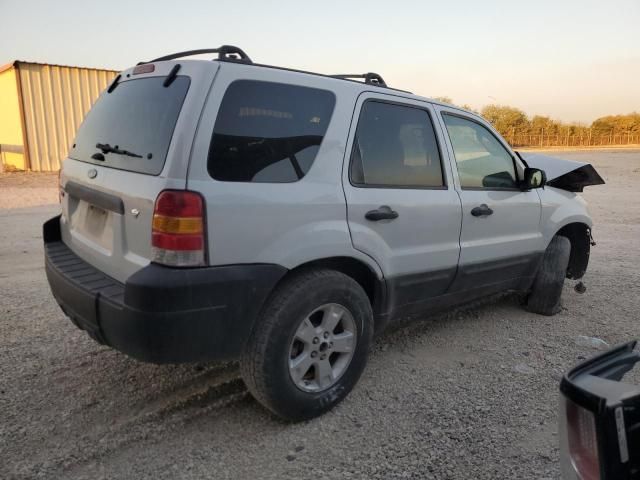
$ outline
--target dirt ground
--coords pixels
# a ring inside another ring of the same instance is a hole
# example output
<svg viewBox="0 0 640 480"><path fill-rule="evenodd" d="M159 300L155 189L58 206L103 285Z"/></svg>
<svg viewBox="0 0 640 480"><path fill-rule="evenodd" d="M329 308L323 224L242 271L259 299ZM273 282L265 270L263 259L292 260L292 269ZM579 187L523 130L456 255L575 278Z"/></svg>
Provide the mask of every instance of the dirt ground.
<svg viewBox="0 0 640 480"><path fill-rule="evenodd" d="M56 189L58 178L58 172L8 172L0 174L0 209L7 209L31 207L44 205L53 204L58 202L58 193Z"/></svg>
<svg viewBox="0 0 640 480"><path fill-rule="evenodd" d="M340 406L321 418L291 426L272 418L247 394L234 364L159 366L141 363L93 342L66 319L50 295L42 266L41 223L59 210L56 204L27 208L6 207L56 202L55 176L0 176L0 478L72 478L224 479L285 478L544 479L559 478L557 438L558 383L562 373L577 362L598 352L575 342L579 335L599 337L612 345L639 337L640 281L640 151L560 152L554 156L593 162L608 184L590 188L584 193L595 221L594 236L599 245L593 248L585 295L576 294L570 281L565 286L563 311L551 319L524 312L514 297L421 320L389 332L376 341L367 370L353 392Z"/></svg>

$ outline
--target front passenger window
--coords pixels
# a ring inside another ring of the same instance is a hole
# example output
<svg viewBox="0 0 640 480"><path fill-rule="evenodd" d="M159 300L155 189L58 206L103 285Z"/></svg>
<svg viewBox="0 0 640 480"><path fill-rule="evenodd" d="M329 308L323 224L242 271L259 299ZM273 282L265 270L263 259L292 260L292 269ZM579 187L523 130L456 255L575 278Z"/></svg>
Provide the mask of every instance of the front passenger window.
<svg viewBox="0 0 640 480"><path fill-rule="evenodd" d="M485 188L490 189L517 188L517 179L513 159L511 155L489 130L480 124L454 115L442 114L445 122L454 152L461 185L464 188Z"/></svg>

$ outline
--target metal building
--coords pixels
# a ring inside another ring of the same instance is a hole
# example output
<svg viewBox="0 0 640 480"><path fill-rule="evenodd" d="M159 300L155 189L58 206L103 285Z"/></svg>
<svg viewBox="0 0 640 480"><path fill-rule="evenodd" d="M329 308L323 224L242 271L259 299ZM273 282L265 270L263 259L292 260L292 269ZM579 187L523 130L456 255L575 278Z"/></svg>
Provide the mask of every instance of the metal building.
<svg viewBox="0 0 640 480"><path fill-rule="evenodd" d="M7 169L42 171L56 171L67 154L76 132L89 108L116 75L117 71L46 64L22 61L15 61L0 67L0 163Z"/></svg>

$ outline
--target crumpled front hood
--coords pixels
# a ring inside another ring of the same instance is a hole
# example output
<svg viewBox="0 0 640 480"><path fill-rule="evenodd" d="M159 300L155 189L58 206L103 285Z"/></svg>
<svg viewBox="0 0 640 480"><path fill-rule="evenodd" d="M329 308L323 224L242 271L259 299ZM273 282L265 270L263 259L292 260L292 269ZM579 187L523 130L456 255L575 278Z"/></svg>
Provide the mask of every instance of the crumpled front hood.
<svg viewBox="0 0 640 480"><path fill-rule="evenodd" d="M537 154L520 152L521 157L526 161L529 166L543 170L547 177L547 185L573 192L582 192L585 186L598 185L605 184L605 182L592 165L588 163L561 159L553 157Z"/></svg>

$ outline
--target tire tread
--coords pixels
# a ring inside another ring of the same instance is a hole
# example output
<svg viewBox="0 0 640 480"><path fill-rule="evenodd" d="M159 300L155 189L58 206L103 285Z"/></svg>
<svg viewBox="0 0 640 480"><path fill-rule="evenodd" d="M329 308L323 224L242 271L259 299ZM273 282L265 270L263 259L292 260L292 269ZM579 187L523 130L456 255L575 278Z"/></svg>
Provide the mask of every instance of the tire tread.
<svg viewBox="0 0 640 480"><path fill-rule="evenodd" d="M533 284L531 292L528 297L526 306L527 310L536 313L543 315L550 316L557 314L561 309L561 297L565 278L570 256L571 246L569 239L563 236L555 236L545 251L541 264Z"/></svg>
<svg viewBox="0 0 640 480"><path fill-rule="evenodd" d="M270 342L274 339L273 331L278 328L280 314L292 298L303 298L307 293L312 285L317 285L326 282L330 285L338 285L343 284L345 289L350 291L357 290L357 295L367 298L366 294L361 286L349 276L337 271L325 269L307 269L295 273L279 284L266 302L249 339L240 363L240 373L249 391L258 402L277 415L292 420L296 420L295 415L289 412L285 414L274 401L276 386L269 380L273 378L265 374L269 360L266 355Z"/></svg>

